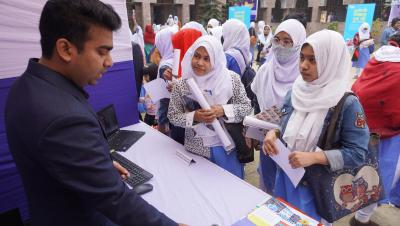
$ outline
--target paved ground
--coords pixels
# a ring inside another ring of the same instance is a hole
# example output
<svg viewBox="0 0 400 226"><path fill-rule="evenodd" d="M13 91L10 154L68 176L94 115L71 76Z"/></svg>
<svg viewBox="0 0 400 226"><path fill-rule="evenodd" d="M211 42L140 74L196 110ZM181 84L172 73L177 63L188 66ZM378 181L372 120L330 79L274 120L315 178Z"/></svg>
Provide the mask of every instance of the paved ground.
<svg viewBox="0 0 400 226"><path fill-rule="evenodd" d="M400 226L400 208L393 207L388 205L384 205L379 207L378 207L371 219L371 220L381 226ZM255 161L249 164L246 164L245 173L245 180L254 186L259 187L259 175L257 172L257 167L259 163L259 153L257 150L255 153ZM343 218L336 222L334 222L334 226L346 226L350 225L350 220L354 214L348 216ZM349 83L348 87L351 88L351 86L355 80L352 78L355 72L353 68L348 78L349 79ZM258 66L254 66L255 70Z"/></svg>

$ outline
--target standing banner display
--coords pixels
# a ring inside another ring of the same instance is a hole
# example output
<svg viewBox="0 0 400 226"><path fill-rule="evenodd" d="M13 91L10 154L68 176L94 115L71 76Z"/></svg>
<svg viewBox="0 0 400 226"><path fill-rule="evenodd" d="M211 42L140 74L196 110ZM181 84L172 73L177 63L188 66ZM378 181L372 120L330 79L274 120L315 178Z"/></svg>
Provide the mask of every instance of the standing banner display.
<svg viewBox="0 0 400 226"><path fill-rule="evenodd" d="M390 15L388 21L388 26L392 25L391 24L392 19L398 17L396 18L400 18L400 0L392 0L391 7Z"/></svg>
<svg viewBox="0 0 400 226"><path fill-rule="evenodd" d="M250 20L252 21L256 21L257 19L258 1L259 0L246 0L242 1L239 1L235 3L231 3L231 6L245 6L249 7L251 11Z"/></svg>
<svg viewBox="0 0 400 226"><path fill-rule="evenodd" d="M251 11L249 7L245 6L232 6L234 7L229 7L229 18L227 19L237 19L241 21L245 24L247 28L250 28L250 17Z"/></svg>
<svg viewBox="0 0 400 226"><path fill-rule="evenodd" d="M344 38L347 43L350 39L351 41L362 23L367 22L370 26L372 30L372 25L375 7L376 3L372 3L370 4L356 4L348 5L347 13L346 17L344 33Z"/></svg>

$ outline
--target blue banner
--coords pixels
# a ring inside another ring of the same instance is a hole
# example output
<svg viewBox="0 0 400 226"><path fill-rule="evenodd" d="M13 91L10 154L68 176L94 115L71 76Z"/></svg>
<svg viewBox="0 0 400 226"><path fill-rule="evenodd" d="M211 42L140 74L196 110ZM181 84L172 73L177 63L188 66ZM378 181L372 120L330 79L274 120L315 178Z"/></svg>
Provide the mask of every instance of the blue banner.
<svg viewBox="0 0 400 226"><path fill-rule="evenodd" d="M250 20L252 21L256 21L257 17L257 14L258 0L240 0L242 1L237 1L233 3L229 3L230 6L246 6L250 8L251 10Z"/></svg>
<svg viewBox="0 0 400 226"><path fill-rule="evenodd" d="M229 19L235 18L243 22L247 27L248 29L250 26L250 19L251 11L249 7L245 6L236 6L232 7L229 7Z"/></svg>
<svg viewBox="0 0 400 226"><path fill-rule="evenodd" d="M344 39L347 41L352 40L354 36L362 23L367 22L370 26L372 30L372 25L375 7L376 3L372 3L370 4L356 4L348 5L347 13L344 32Z"/></svg>

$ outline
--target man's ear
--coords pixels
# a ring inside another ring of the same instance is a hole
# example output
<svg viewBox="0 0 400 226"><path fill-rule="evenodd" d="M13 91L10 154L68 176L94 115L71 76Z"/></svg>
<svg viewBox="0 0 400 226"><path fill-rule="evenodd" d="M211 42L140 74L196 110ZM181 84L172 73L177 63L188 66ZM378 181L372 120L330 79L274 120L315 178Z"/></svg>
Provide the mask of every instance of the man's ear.
<svg viewBox="0 0 400 226"><path fill-rule="evenodd" d="M72 58L76 51L77 53L77 48L70 42L66 39L65 38L61 38L56 41L55 50L56 54L58 54L61 59L67 62L69 62L73 59Z"/></svg>

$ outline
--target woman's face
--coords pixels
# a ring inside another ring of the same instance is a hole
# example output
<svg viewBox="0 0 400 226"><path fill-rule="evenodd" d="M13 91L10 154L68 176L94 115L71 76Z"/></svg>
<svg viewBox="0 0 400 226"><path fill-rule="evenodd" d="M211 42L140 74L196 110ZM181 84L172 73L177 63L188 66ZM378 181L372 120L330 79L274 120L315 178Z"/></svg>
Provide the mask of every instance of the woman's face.
<svg viewBox="0 0 400 226"><path fill-rule="evenodd" d="M317 79L318 77L317 65L313 49L311 45L310 45L305 44L301 50L300 55L300 62L299 66L300 68L300 72L304 81L309 82L311 82Z"/></svg>
<svg viewBox="0 0 400 226"><path fill-rule="evenodd" d="M207 51L204 47L200 47L196 49L191 62L191 65L194 72L197 76L202 76L206 74L211 71L212 68L211 67L210 58Z"/></svg>
<svg viewBox="0 0 400 226"><path fill-rule="evenodd" d="M264 29L264 35L267 36L268 36L270 32L270 28L267 26L265 26Z"/></svg>
<svg viewBox="0 0 400 226"><path fill-rule="evenodd" d="M289 48L293 47L293 40L292 40L290 35L287 33L283 31L281 31L275 35L273 39L273 43L276 45L281 45L282 47Z"/></svg>

